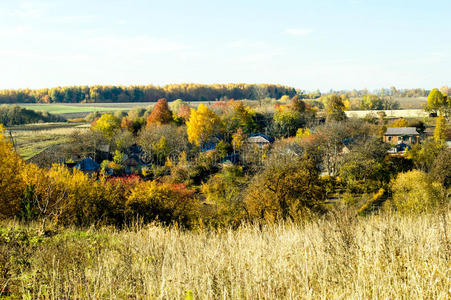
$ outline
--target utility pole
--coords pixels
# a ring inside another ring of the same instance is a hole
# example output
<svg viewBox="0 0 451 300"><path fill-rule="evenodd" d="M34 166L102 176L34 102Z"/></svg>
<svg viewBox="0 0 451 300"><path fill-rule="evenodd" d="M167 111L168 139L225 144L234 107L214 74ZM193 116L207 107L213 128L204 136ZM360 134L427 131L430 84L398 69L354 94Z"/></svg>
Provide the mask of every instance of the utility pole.
<svg viewBox="0 0 451 300"><path fill-rule="evenodd" d="M17 152L17 151L14 139L12 133L12 132L13 131L9 130L10 139L12 144L15 151Z"/></svg>

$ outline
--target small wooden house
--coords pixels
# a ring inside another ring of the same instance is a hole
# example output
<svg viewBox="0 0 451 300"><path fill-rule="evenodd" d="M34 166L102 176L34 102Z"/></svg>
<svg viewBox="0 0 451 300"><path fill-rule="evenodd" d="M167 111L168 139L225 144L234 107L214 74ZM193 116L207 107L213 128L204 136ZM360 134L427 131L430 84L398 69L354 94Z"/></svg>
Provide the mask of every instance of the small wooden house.
<svg viewBox="0 0 451 300"><path fill-rule="evenodd" d="M420 135L415 127L392 127L387 129L386 133L384 135L383 140L385 143L396 144L402 143L409 144L416 144L420 142Z"/></svg>
<svg viewBox="0 0 451 300"><path fill-rule="evenodd" d="M257 147L262 148L266 145L269 145L274 142L274 139L264 134L258 133L259 134L254 134L250 136L247 140L248 145L249 144L259 146Z"/></svg>

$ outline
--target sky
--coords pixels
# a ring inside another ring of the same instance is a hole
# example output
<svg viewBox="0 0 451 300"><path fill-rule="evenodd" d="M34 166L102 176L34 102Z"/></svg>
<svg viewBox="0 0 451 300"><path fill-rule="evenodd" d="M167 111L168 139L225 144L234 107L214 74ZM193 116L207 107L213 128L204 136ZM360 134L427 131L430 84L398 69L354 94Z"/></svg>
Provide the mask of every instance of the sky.
<svg viewBox="0 0 451 300"><path fill-rule="evenodd" d="M410 88L430 88L451 85L451 1L383 0L316 0L304 1L230 0L226 1L204 0L177 1L111 0L38 0L20 1L0 0L0 89L19 88L40 88L60 86L106 84L112 85L163 84L188 82L201 83L278 83L309 91L318 89L322 91L347 89Z"/></svg>

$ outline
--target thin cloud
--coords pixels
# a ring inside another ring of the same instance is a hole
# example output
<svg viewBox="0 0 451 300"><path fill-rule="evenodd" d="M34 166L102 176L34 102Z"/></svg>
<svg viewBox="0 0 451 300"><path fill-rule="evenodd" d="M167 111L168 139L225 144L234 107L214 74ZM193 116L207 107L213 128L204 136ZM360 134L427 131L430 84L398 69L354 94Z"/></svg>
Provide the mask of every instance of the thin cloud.
<svg viewBox="0 0 451 300"><path fill-rule="evenodd" d="M297 36L304 36L312 33L313 31L312 29L308 29L294 28L287 28L285 31L286 34Z"/></svg>
<svg viewBox="0 0 451 300"><path fill-rule="evenodd" d="M32 18L37 18L41 16L42 14L42 7L38 7L34 4L30 2L22 2L24 3L20 3L18 8L11 11L10 11L9 15L13 17Z"/></svg>
<svg viewBox="0 0 451 300"><path fill-rule="evenodd" d="M68 15L69 16L59 16L52 19L52 21L59 23L78 23L82 22L84 23L93 22L97 16L95 15L76 15L72 16Z"/></svg>
<svg viewBox="0 0 451 300"><path fill-rule="evenodd" d="M227 47L234 48L241 48L239 49L246 48L260 48L265 47L268 45L266 43L257 41L238 40L234 41L233 41L226 44Z"/></svg>
<svg viewBox="0 0 451 300"><path fill-rule="evenodd" d="M98 49L103 49L110 53L128 53L131 55L139 55L151 53L156 54L154 53L182 52L190 49L192 47L184 43L169 39L151 37L149 36L113 36L103 36L91 38L86 41L89 46Z"/></svg>
<svg viewBox="0 0 451 300"><path fill-rule="evenodd" d="M23 35L31 31L32 29L31 27L27 26L16 26L18 27L2 28L0 30L0 36L3 37L16 37L20 35Z"/></svg>

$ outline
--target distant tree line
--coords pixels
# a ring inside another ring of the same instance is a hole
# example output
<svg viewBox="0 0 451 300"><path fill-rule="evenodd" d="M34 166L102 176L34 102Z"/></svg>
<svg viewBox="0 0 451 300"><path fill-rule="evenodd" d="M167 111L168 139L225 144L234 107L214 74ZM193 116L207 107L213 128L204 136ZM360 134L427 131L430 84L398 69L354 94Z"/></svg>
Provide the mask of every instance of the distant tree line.
<svg viewBox="0 0 451 300"><path fill-rule="evenodd" d="M0 90L0 103L78 103L82 102L87 103L110 102L156 102L159 98L164 98L170 101L178 99L182 99L186 101L214 101L222 99L245 99L258 100L268 98L279 98L284 95L293 96L296 94L296 90L291 87L273 84L215 84L211 85L187 83L188 84L171 84L163 86L146 85L134 86L116 86L106 85L84 86L73 86L40 89Z"/></svg>
<svg viewBox="0 0 451 300"><path fill-rule="evenodd" d="M15 105L11 106L5 105L0 105L0 124L7 126L27 124L33 123L46 122L55 122L66 121L62 116L52 115L46 112L36 111L23 108Z"/></svg>
<svg viewBox="0 0 451 300"><path fill-rule="evenodd" d="M323 96L332 94L343 95L347 96L349 98L361 98L367 95L375 95L381 98L390 97L406 98L427 97L431 91L431 90L417 88L413 89L398 89L394 86L390 88L386 88L378 89L370 91L367 89L355 90L357 89L349 90L330 90L326 92L322 92L319 90L309 91L297 90L300 97L304 99L317 99ZM447 93L448 90L451 90L448 86L444 86L439 89L443 93Z"/></svg>

